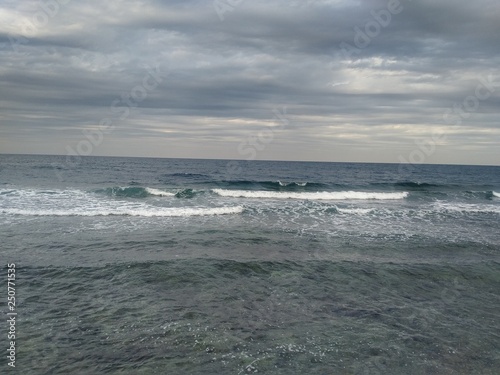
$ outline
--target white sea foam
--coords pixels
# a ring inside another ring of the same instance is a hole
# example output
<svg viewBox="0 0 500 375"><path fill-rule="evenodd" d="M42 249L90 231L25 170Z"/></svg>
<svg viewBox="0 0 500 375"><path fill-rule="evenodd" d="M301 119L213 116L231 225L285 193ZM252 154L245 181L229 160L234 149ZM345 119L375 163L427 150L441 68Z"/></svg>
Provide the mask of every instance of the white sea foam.
<svg viewBox="0 0 500 375"><path fill-rule="evenodd" d="M406 198L408 196L408 192L366 192L348 191L330 192L285 192L263 191L239 190L213 189L212 191L220 196L238 198L260 198L283 199L323 200L397 200Z"/></svg>
<svg viewBox="0 0 500 375"><path fill-rule="evenodd" d="M12 208L2 209L0 212L6 214L26 216L128 216L151 217L178 217L207 216L237 214L242 213L244 209L242 206L235 206L231 207L189 207L149 208L143 207L135 209L131 208L109 208L69 209L65 210L51 209L20 209Z"/></svg>
<svg viewBox="0 0 500 375"><path fill-rule="evenodd" d="M85 194L85 193L79 190L48 190L26 189L0 189L0 195L12 196L39 197L42 199L45 197L51 198L55 196L60 197L62 196L65 197L72 195L76 195L81 196Z"/></svg>
<svg viewBox="0 0 500 375"><path fill-rule="evenodd" d="M160 197L167 196L175 196L175 194L171 192L167 192L162 190L146 187L145 189L148 194L156 196L162 196Z"/></svg>
<svg viewBox="0 0 500 375"><path fill-rule="evenodd" d="M436 203L435 205L438 210L445 210L449 212L474 213L495 213L500 214L500 206L492 204L480 204L458 203Z"/></svg>
<svg viewBox="0 0 500 375"><path fill-rule="evenodd" d="M303 187L307 185L307 182L283 182L279 180L276 182L278 182L280 186L284 187L295 184L295 185Z"/></svg>
<svg viewBox="0 0 500 375"><path fill-rule="evenodd" d="M493 191L492 193L494 197L499 197L500 199L500 193Z"/></svg>
<svg viewBox="0 0 500 375"><path fill-rule="evenodd" d="M338 212L348 214L365 215L370 213L374 211L373 209L367 208L337 208Z"/></svg>

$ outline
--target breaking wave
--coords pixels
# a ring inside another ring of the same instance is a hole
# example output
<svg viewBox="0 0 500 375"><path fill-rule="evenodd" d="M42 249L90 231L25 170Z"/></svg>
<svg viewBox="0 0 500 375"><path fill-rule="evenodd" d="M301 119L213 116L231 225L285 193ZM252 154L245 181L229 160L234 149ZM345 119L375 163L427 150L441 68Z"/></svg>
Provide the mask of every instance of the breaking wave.
<svg viewBox="0 0 500 375"><path fill-rule="evenodd" d="M238 198L260 198L283 199L323 200L397 200L406 198L409 192L363 192L351 191L329 192L285 192L263 191L239 190L213 189L212 191L220 196Z"/></svg>
<svg viewBox="0 0 500 375"><path fill-rule="evenodd" d="M85 216L89 217L100 216L126 216L149 217L180 217L203 216L225 215L232 214L240 214L245 209L241 206L234 206L232 207L215 207L211 208L201 207L183 207L155 208L151 207L145 208L111 208L91 209L83 210L82 208L78 209L59 210L57 209L16 209L14 208L2 209L1 213L22 216Z"/></svg>
<svg viewBox="0 0 500 375"><path fill-rule="evenodd" d="M272 181L264 181L242 180L231 180L227 181L224 181L218 185L224 187L238 189L260 190L262 189L266 190L285 191L306 191L312 189L317 189L326 187L327 185L320 183L311 182L305 181L284 181L280 180Z"/></svg>
<svg viewBox="0 0 500 375"><path fill-rule="evenodd" d="M143 198L151 196L161 196L165 197L170 196L174 196L175 194L171 192L168 192L154 188L133 186L127 187L114 187L96 190L95 193L108 195L109 196L118 197L139 198Z"/></svg>

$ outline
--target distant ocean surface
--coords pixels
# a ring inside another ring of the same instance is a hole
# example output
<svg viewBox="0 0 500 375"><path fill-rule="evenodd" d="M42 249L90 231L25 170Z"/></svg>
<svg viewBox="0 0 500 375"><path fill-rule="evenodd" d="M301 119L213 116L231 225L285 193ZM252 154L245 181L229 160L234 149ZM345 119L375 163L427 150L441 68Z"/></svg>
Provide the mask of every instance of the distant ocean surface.
<svg viewBox="0 0 500 375"><path fill-rule="evenodd" d="M87 157L68 163L64 156L0 155L0 219L2 275L6 276L7 263L16 263L17 333L16 373L23 374L280 374L500 374L500 167L468 166L327 163ZM6 334L1 334L2 352L8 351ZM10 373L4 354L1 373Z"/></svg>

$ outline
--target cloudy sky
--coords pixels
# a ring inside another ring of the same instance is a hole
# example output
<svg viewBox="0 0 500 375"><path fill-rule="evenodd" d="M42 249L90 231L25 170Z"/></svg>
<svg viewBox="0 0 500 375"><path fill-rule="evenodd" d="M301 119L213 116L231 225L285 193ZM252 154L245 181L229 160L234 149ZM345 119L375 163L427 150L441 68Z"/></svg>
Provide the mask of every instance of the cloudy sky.
<svg viewBox="0 0 500 375"><path fill-rule="evenodd" d="M500 165L500 2L496 0L265 0L77 1L61 0L0 0L0 153L27 153L246 159L450 163Z"/></svg>

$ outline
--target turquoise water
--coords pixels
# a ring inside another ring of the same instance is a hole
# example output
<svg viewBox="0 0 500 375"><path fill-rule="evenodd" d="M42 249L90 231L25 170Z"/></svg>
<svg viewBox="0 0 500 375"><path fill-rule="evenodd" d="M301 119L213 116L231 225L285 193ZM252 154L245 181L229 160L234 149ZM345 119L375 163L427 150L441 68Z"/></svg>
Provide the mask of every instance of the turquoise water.
<svg viewBox="0 0 500 375"><path fill-rule="evenodd" d="M69 166L64 157L0 155L0 217L3 263L16 263L18 329L16 371L22 374L496 374L500 365L500 235L500 167L450 166L403 167L396 165L274 162L239 162L168 159L84 158Z"/></svg>

